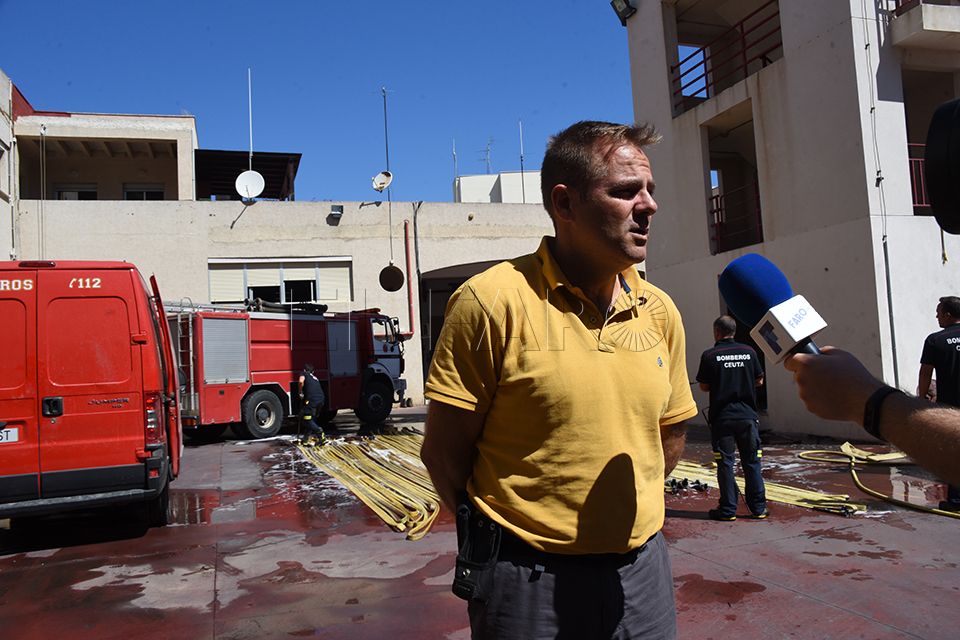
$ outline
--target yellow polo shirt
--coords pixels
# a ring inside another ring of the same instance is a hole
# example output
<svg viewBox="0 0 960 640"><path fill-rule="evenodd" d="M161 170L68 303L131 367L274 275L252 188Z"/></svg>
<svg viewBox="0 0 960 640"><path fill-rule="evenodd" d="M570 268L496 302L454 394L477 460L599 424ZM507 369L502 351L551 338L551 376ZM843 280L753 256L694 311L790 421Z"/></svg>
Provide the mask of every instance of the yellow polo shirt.
<svg viewBox="0 0 960 640"><path fill-rule="evenodd" d="M535 548L558 554L623 553L639 546L662 527L664 515L663 481L664 467L660 428L697 415L685 365L685 338L678 309L664 292L641 279L632 267L621 274L622 291L608 319L561 271L544 238L537 252L495 266L468 280L450 299L425 388L429 399L486 415L467 492L480 510Z"/></svg>

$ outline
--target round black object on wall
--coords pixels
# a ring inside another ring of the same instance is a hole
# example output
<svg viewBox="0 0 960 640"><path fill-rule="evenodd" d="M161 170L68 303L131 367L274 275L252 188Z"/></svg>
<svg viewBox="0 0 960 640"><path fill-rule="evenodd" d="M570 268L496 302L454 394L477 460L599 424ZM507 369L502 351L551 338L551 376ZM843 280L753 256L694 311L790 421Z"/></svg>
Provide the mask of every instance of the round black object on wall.
<svg viewBox="0 0 960 640"><path fill-rule="evenodd" d="M939 226L946 232L952 234L960 234L960 98L943 104L936 110L929 126L925 152L924 175L927 191L933 212Z"/></svg>
<svg viewBox="0 0 960 640"><path fill-rule="evenodd" d="M401 269L391 263L382 269L379 276L379 281L381 286L385 291L392 292L398 291L403 287L404 281L404 275Z"/></svg>

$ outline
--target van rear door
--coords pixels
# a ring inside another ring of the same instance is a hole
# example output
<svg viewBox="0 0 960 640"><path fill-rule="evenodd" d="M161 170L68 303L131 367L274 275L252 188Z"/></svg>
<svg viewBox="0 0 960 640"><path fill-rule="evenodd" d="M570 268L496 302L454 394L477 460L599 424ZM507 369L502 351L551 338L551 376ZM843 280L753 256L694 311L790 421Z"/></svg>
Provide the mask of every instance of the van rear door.
<svg viewBox="0 0 960 640"><path fill-rule="evenodd" d="M118 269L62 270L38 271L39 286L37 298L38 320L37 390L40 400L40 451L41 497L48 498L127 489L143 489L145 481L142 459L145 437L140 346L148 341L148 328L139 326L132 270Z"/></svg>
<svg viewBox="0 0 960 640"><path fill-rule="evenodd" d="M39 462L36 354L36 318L37 272L33 270L0 268L0 374L0 503L14 502L39 498Z"/></svg>

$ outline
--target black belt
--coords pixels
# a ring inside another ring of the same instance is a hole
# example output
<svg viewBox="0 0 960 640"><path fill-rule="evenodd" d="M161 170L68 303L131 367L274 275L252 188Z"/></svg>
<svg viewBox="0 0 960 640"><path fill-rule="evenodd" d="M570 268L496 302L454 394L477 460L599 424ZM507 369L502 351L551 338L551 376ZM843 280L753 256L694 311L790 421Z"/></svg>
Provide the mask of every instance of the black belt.
<svg viewBox="0 0 960 640"><path fill-rule="evenodd" d="M498 559L549 572L551 566L582 564L586 563L606 565L619 568L633 563L657 534L653 534L644 544L623 554L614 553L570 554L552 553L536 549L504 528L501 528L501 538Z"/></svg>

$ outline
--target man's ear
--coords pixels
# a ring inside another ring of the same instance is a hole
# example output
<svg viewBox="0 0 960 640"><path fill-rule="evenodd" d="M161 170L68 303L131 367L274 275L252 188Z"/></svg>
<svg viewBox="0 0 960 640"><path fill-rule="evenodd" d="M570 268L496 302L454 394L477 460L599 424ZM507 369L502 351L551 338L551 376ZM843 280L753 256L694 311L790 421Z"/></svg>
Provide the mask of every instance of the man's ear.
<svg viewBox="0 0 960 640"><path fill-rule="evenodd" d="M552 189L550 195L554 215L557 220L574 220L572 199L577 197L577 194L573 193L573 189L563 184L557 184Z"/></svg>

